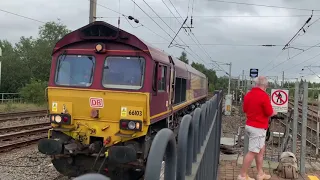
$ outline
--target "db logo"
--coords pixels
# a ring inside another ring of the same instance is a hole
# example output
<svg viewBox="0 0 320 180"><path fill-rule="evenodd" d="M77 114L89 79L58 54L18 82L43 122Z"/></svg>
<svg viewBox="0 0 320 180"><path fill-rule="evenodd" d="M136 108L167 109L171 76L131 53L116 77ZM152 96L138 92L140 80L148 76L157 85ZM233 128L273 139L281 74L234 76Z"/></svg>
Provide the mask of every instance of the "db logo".
<svg viewBox="0 0 320 180"><path fill-rule="evenodd" d="M91 97L89 101L90 101L90 107L95 108L103 108L104 106L103 98L99 98Z"/></svg>

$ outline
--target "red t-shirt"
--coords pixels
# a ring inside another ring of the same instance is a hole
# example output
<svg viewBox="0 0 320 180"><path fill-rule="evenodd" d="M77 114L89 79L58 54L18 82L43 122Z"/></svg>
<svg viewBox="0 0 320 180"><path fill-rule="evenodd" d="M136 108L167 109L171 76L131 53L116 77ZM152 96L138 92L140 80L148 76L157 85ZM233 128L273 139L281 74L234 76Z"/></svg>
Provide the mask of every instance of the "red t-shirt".
<svg viewBox="0 0 320 180"><path fill-rule="evenodd" d="M246 125L258 128L268 129L268 122L273 112L273 108L272 108L269 96L266 92L261 89L257 87L254 87L245 95L243 103L243 109L244 113L246 113L247 120L246 121Z"/></svg>

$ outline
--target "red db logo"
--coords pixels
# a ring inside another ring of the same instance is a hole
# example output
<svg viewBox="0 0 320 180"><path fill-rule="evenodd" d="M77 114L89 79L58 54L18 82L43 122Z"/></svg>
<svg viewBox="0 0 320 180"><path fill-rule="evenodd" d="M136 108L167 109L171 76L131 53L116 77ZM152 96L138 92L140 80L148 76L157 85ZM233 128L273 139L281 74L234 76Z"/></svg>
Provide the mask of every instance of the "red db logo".
<svg viewBox="0 0 320 180"><path fill-rule="evenodd" d="M95 108L103 108L104 106L103 98L99 98L91 97L89 101L90 101L90 107Z"/></svg>

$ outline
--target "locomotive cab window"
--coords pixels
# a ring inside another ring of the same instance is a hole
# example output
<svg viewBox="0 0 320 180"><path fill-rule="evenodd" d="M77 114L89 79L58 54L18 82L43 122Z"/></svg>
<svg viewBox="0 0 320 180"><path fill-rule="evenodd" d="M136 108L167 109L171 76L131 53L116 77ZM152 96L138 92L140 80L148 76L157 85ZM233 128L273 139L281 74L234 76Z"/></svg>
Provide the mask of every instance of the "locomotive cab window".
<svg viewBox="0 0 320 180"><path fill-rule="evenodd" d="M143 86L143 82L145 69L145 59L141 57L125 57L115 56L111 56L106 58L104 65L103 76L102 82L103 86L107 88L124 89L139 89Z"/></svg>
<svg viewBox="0 0 320 180"><path fill-rule="evenodd" d="M92 83L95 60L93 56L79 55L60 55L58 61L56 71L55 82L57 85L70 86L80 86L89 87Z"/></svg>
<svg viewBox="0 0 320 180"><path fill-rule="evenodd" d="M159 83L158 86L158 90L161 91L166 91L166 81L167 67L165 66L160 65L159 68L161 72L160 79L158 82Z"/></svg>

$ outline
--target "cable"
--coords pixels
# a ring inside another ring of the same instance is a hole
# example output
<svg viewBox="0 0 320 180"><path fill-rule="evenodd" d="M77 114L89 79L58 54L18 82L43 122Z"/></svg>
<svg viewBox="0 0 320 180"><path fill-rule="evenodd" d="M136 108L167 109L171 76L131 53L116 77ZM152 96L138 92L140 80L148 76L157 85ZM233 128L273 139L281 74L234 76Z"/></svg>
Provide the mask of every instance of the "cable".
<svg viewBox="0 0 320 180"><path fill-rule="evenodd" d="M195 55L196 53L196 56L198 56L203 63L206 64L206 63L201 57L190 48L188 47ZM167 5L164 1L165 0L162 0L162 1L173 16L176 17L174 14ZM179 23L181 24L181 23L178 18L176 18ZM176 10L179 15L181 14ZM174 5L172 4L175 9L176 9ZM193 38L192 40L194 41Z"/></svg>
<svg viewBox="0 0 320 180"><path fill-rule="evenodd" d="M320 43L315 44L317 45L312 46L301 52L295 55L290 58L289 58L286 60L278 64L276 64L278 65L270 69L269 70L269 71L275 68L276 67L277 67L282 64L290 60L291 59L292 59L305 52L311 49L312 48L317 46L320 45Z"/></svg>
<svg viewBox="0 0 320 180"><path fill-rule="evenodd" d="M202 50L203 50L206 55L207 56L214 62L208 53L201 45L201 44L196 37L193 32L192 33L190 29L191 34L193 35L197 42L195 42L195 40L190 36L189 36L192 41ZM165 0L162 0L162 1L173 16L176 17L170 9L166 4L164 1ZM181 18L182 18L181 14L178 12L174 5L171 1L172 0L169 0L171 4L174 8ZM218 69L219 69L225 72L226 74L226 71L217 64ZM195 53L202 61L206 64L202 58L198 55ZM179 19L177 17L176 20L180 23L181 23ZM188 47L191 51L192 49ZM187 34L186 34L187 36L189 35ZM198 41L198 45L197 43Z"/></svg>
<svg viewBox="0 0 320 180"><path fill-rule="evenodd" d="M24 18L30 20L41 23L45 24L45 22L43 21L32 18L25 16L15 13L11 12L1 9L0 10L0 11L10 14Z"/></svg>
<svg viewBox="0 0 320 180"><path fill-rule="evenodd" d="M243 5L256 6L265 7L274 8L278 8L292 10L310 11L311 11L313 10L312 9L299 8L291 7L278 6L270 5L255 4L251 3L236 2L232 1L215 0L214 0L208 0L211 1L225 3L234 4ZM320 10L314 10L312 11L320 11Z"/></svg>
<svg viewBox="0 0 320 180"><path fill-rule="evenodd" d="M163 30L169 37L174 38L166 31L153 19L149 16L150 15L146 13L134 0L130 0L137 6L138 6L138 8L146 14L153 22L157 24L159 28Z"/></svg>
<svg viewBox="0 0 320 180"><path fill-rule="evenodd" d="M98 3L95 3L99 6L102 7L118 14L122 15L124 17L122 18L126 18L127 20L128 16L117 11L109 8ZM156 35L157 35L163 39L169 42L171 42L165 38L157 33L153 31L149 28L140 22L139 23L140 25L147 29L151 32L155 34ZM95 17L98 18L105 18L103 17ZM118 18L120 17L116 17L114 18ZM132 26L130 22L129 24ZM138 27L133 27L136 28ZM91 0L87 0L89 1Z"/></svg>
<svg viewBox="0 0 320 180"><path fill-rule="evenodd" d="M149 4L144 0L143 1L157 16L161 19L161 20L172 32L176 33L165 21L161 18ZM180 40L182 43L186 45L186 47L188 47L184 41L177 35L177 36ZM174 39L173 37L172 39Z"/></svg>
<svg viewBox="0 0 320 180"><path fill-rule="evenodd" d="M303 61L302 62L295 65L291 67L284 70L285 71L293 68L308 61L313 59L319 56L320 56L320 53L316 55Z"/></svg>
<svg viewBox="0 0 320 180"><path fill-rule="evenodd" d="M307 17L311 15L286 15L288 16L282 15L264 15L258 16L260 15L193 15L193 17L202 18L275 18L273 17L282 18L294 18ZM119 17L111 16L104 16L100 17L96 17L99 18L117 18ZM162 18L175 18L177 17L171 16L159 16ZM139 19L148 18L150 18L145 16L136 17ZM160 18L156 16L155 16L150 16L153 18ZM315 15L315 14L312 16L320 16L320 14ZM176 18L183 19L185 19L182 17L178 17Z"/></svg>
<svg viewBox="0 0 320 180"><path fill-rule="evenodd" d="M297 36L302 29L304 33L306 32L304 28L310 21L312 19L313 15L313 10L311 16L307 19L303 25L296 33L289 41L283 48L282 50L283 50L287 49L285 48L288 47L290 43L296 39L295 37L297 37Z"/></svg>

